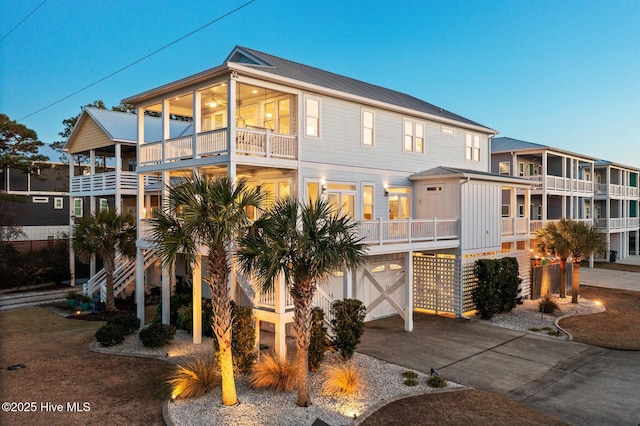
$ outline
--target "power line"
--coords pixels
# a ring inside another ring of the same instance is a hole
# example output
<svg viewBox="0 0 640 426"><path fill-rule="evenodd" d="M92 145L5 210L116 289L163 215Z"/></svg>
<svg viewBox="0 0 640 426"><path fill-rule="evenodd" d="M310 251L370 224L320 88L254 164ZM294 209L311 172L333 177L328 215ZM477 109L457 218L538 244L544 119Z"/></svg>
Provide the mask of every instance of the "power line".
<svg viewBox="0 0 640 426"><path fill-rule="evenodd" d="M209 22L181 37L165 45L129 64L93 82L37 110L17 120L17 121L21 121L47 109L75 95L84 91L129 68L183 40L211 25L225 18L242 9L255 1L256 0L251 0L238 7Z"/></svg>
<svg viewBox="0 0 640 426"><path fill-rule="evenodd" d="M0 39L0 43L1 42L16 29L23 23L32 15L42 6L48 1L44 0L24 18Z"/></svg>

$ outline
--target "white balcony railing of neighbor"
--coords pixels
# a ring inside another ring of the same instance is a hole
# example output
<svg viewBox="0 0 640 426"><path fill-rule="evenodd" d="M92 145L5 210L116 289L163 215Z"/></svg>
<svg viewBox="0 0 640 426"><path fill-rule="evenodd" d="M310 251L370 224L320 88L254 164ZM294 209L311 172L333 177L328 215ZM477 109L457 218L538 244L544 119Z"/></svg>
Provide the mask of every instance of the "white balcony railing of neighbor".
<svg viewBox="0 0 640 426"><path fill-rule="evenodd" d="M527 235L530 233L529 218L502 218L502 236L513 235Z"/></svg>
<svg viewBox="0 0 640 426"><path fill-rule="evenodd" d="M638 228L639 221L637 217L632 217L628 218L611 218L607 219L603 218L597 219L596 222L598 229L603 230L609 229L610 230L633 229Z"/></svg>
<svg viewBox="0 0 640 426"><path fill-rule="evenodd" d="M562 177L547 175L545 180L546 182L546 190L566 191L570 191L582 193L593 193L594 189L594 185L592 181L583 180L577 179L573 179ZM536 187L536 189L541 189L541 187Z"/></svg>
<svg viewBox="0 0 640 426"><path fill-rule="evenodd" d="M559 222L559 218L555 220L545 220L547 221L539 220L531 220L530 223L530 231L531 233L535 233L536 231L544 226L544 224L551 222ZM573 219L577 222L583 222L587 224L594 224L594 219Z"/></svg>
<svg viewBox="0 0 640 426"><path fill-rule="evenodd" d="M394 243L405 243L431 241L459 239L459 233L458 219L442 219L435 218L431 219L384 220L380 219L376 221L364 221L359 223L359 233L365 243L370 244L376 244L380 245Z"/></svg>
<svg viewBox="0 0 640 426"><path fill-rule="evenodd" d="M535 175L533 176L528 176L528 179L531 180L534 186L534 190L535 189L539 190L542 189L542 176L540 175Z"/></svg>
<svg viewBox="0 0 640 426"><path fill-rule="evenodd" d="M115 171L100 173L89 175L72 176L71 180L71 194L112 191L114 192L118 189L123 190L130 190L135 191L137 188L137 177L136 172L120 171L120 182L117 181Z"/></svg>
<svg viewBox="0 0 640 426"><path fill-rule="evenodd" d="M597 194L611 196L624 197L637 198L639 193L638 187L627 186L623 185L611 184L598 184L597 187Z"/></svg>
<svg viewBox="0 0 640 426"><path fill-rule="evenodd" d="M283 135L271 132L271 130L238 128L236 132L236 153L240 155L258 156L268 158L297 159L297 136ZM198 134L196 140L196 149L195 158L227 154L227 129L219 129ZM164 161L171 162L194 158L193 147L193 137L192 135L166 140L164 144ZM140 146L140 164L144 166L163 163L163 145L162 141L146 142Z"/></svg>

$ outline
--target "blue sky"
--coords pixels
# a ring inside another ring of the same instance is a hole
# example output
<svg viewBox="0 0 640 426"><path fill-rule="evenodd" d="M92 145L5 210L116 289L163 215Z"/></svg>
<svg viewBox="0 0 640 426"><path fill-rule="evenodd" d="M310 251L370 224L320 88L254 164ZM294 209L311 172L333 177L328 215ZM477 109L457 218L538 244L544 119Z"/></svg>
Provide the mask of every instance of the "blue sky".
<svg viewBox="0 0 640 426"><path fill-rule="evenodd" d="M331 1L257 0L250 5L152 57L99 84L23 121L47 144L59 139L63 119L79 113L80 106L101 98L107 106L116 105L121 99L220 64L235 45L241 45L407 93L500 131L500 135L545 144L640 168L640 0L590 1ZM0 111L17 120L101 78L241 5L247 0L203 1L182 0L102 1L49 0L0 43ZM39 0L3 0L0 4L0 38L43 1Z"/></svg>

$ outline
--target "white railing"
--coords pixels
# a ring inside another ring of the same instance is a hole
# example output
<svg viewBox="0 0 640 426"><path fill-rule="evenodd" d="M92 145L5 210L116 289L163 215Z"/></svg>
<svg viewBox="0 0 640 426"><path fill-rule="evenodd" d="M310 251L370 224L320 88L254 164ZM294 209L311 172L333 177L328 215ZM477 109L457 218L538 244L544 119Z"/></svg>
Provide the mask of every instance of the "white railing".
<svg viewBox="0 0 640 426"><path fill-rule="evenodd" d="M137 188L137 176L135 172L123 171L120 172L120 182L117 181L115 171L100 173L89 175L72 176L71 180L71 194L89 193L103 191L116 191L116 189L125 190L130 190L135 191Z"/></svg>
<svg viewBox="0 0 640 426"><path fill-rule="evenodd" d="M130 284L135 280L136 272L136 258L127 258L121 255L116 258L114 274L114 296L119 296L126 288ZM83 293L91 297L99 291L101 299L106 299L106 271L102 269L83 284ZM144 265L146 269L155 259L155 253L149 249L144 256Z"/></svg>
<svg viewBox="0 0 640 426"><path fill-rule="evenodd" d="M526 235L530 233L529 219L525 218L502 218L502 235Z"/></svg>
<svg viewBox="0 0 640 426"><path fill-rule="evenodd" d="M546 190L571 191L583 193L593 193L594 189L594 185L592 181L583 180L577 179L573 179L562 177L547 175L545 180L546 180Z"/></svg>
<svg viewBox="0 0 640 426"><path fill-rule="evenodd" d="M255 299L255 304L257 307L261 307L269 309L276 309L275 285L279 285L276 280L273 287L265 291L263 291L254 287L256 295ZM285 302L284 309L292 309L294 305L293 299L290 293L284 285L281 290L283 291L285 299L284 304Z"/></svg>
<svg viewBox="0 0 640 426"><path fill-rule="evenodd" d="M626 187L627 191L627 196L636 198L639 197L640 192L639 191L638 187Z"/></svg>
<svg viewBox="0 0 640 426"><path fill-rule="evenodd" d="M215 130L197 134L197 140L196 153L198 157L225 154L227 153L227 128Z"/></svg>
<svg viewBox="0 0 640 426"><path fill-rule="evenodd" d="M442 219L435 218L431 219L384 220L380 219L377 221L364 221L359 223L359 235L365 243L370 244L406 243L427 241L450 240L459 238L458 225L458 219Z"/></svg>
<svg viewBox="0 0 640 426"><path fill-rule="evenodd" d="M190 135L166 140L165 145L165 161L174 161L184 159L193 158L193 136Z"/></svg>
<svg viewBox="0 0 640 426"><path fill-rule="evenodd" d="M559 177L555 176L547 175L546 178L546 188L550 190L570 190L570 183L568 178Z"/></svg>
<svg viewBox="0 0 640 426"><path fill-rule="evenodd" d="M297 136L285 135L274 133L269 130L238 128L236 132L236 140L235 149L238 154L271 158L292 159L297 159ZM193 136L189 135L167 140L163 143L162 141L148 142L140 145L140 165L144 166L162 163L164 150L164 162L177 161L194 158L193 147ZM227 144L228 132L226 128L199 133L196 139L196 158L225 154L227 153Z"/></svg>
<svg viewBox="0 0 640 426"><path fill-rule="evenodd" d="M603 218L597 220L597 225L599 229L604 230L608 229L612 230L627 229L625 228L633 229L638 228L639 220L635 217L631 217L627 218L611 218L607 219Z"/></svg>
<svg viewBox="0 0 640 426"><path fill-rule="evenodd" d="M547 221L539 220L531 220L530 223L530 231L533 235L538 229L542 228L545 224L551 222L555 222L557 223L561 220L558 219L554 220L545 220ZM588 224L594 224L594 219L574 219L574 221L578 222L582 222Z"/></svg>
<svg viewBox="0 0 640 426"><path fill-rule="evenodd" d="M592 181L582 180L573 180L572 183L572 188L575 192L588 193L593 193L594 187L593 183Z"/></svg>
<svg viewBox="0 0 640 426"><path fill-rule="evenodd" d="M321 308L324 313L325 326L326 324L330 330L332 330L331 321L333 317L331 314L331 307L334 301L332 297L328 294L321 288L317 286L312 302L312 306Z"/></svg>
<svg viewBox="0 0 640 426"><path fill-rule="evenodd" d="M140 145L140 160L139 158L140 165L145 165L158 164L162 162L162 141L157 141L153 142L147 142Z"/></svg>
<svg viewBox="0 0 640 426"><path fill-rule="evenodd" d="M526 177L534 184L534 189L542 189L542 176L540 175L532 175L534 176L530 176Z"/></svg>
<svg viewBox="0 0 640 426"><path fill-rule="evenodd" d="M266 157L293 159L297 158L297 148L296 137L287 135L275 134L268 130L237 129L236 138L236 150L238 154L251 155Z"/></svg>

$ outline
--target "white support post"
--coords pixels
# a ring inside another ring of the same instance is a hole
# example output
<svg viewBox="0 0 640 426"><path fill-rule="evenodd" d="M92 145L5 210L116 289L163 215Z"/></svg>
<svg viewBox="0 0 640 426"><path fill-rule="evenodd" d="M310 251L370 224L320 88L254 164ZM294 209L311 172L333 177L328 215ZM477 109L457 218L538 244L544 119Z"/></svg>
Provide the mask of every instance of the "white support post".
<svg viewBox="0 0 640 426"><path fill-rule="evenodd" d="M164 99L162 102L162 147L163 145L162 154L162 164L166 163L167 149L166 143L169 138L170 140L170 105L168 99Z"/></svg>
<svg viewBox="0 0 640 426"><path fill-rule="evenodd" d="M202 264L201 257L198 253L196 257L196 261L192 266L192 286L193 308L193 333L192 335L194 344L202 344L202 305L201 301L202 295Z"/></svg>
<svg viewBox="0 0 640 426"><path fill-rule="evenodd" d="M275 343L274 341L276 354L279 360L284 361L287 355L286 334L286 323L279 319L275 324Z"/></svg>
<svg viewBox="0 0 640 426"><path fill-rule="evenodd" d="M115 199L114 201L116 213L122 213L122 204L121 185L122 163L122 151L120 143L116 143L115 148L115 159L116 163L115 168L115 178L116 182Z"/></svg>
<svg viewBox="0 0 640 426"><path fill-rule="evenodd" d="M193 111L193 132L192 151L193 159L198 158L198 146L197 139L198 135L201 131L201 91L197 90L193 90L193 103L192 107Z"/></svg>
<svg viewBox="0 0 640 426"><path fill-rule="evenodd" d="M169 307L170 299L170 274L173 272L170 267L165 267L162 269L161 282L162 287L161 289L162 311L162 324L170 324L170 305Z"/></svg>
<svg viewBox="0 0 640 426"><path fill-rule="evenodd" d="M74 228L75 218L75 207L74 198L72 194L72 183L74 175L74 171L73 154L69 152L69 223L69 258L70 280L70 286L73 287L75 286L75 254L73 250L71 242ZM8 179L10 173L6 173L6 178ZM8 184L6 187L9 188Z"/></svg>
<svg viewBox="0 0 640 426"><path fill-rule="evenodd" d="M542 173L543 177L542 186L542 215L541 213L542 226L547 220L547 205L549 194L548 196L547 190L548 160L548 156L545 150L542 157Z"/></svg>
<svg viewBox="0 0 640 426"><path fill-rule="evenodd" d="M145 306L144 265L144 254L142 249L139 246L136 251L136 283L135 296L137 308L137 316L140 320L140 328L144 327L145 323Z"/></svg>
<svg viewBox="0 0 640 426"><path fill-rule="evenodd" d="M405 314L404 329L406 331L413 331L413 308L414 302L413 297L414 289L413 266L413 251L409 251L406 255L407 256L405 260L406 263L405 268L406 300L407 302Z"/></svg>

